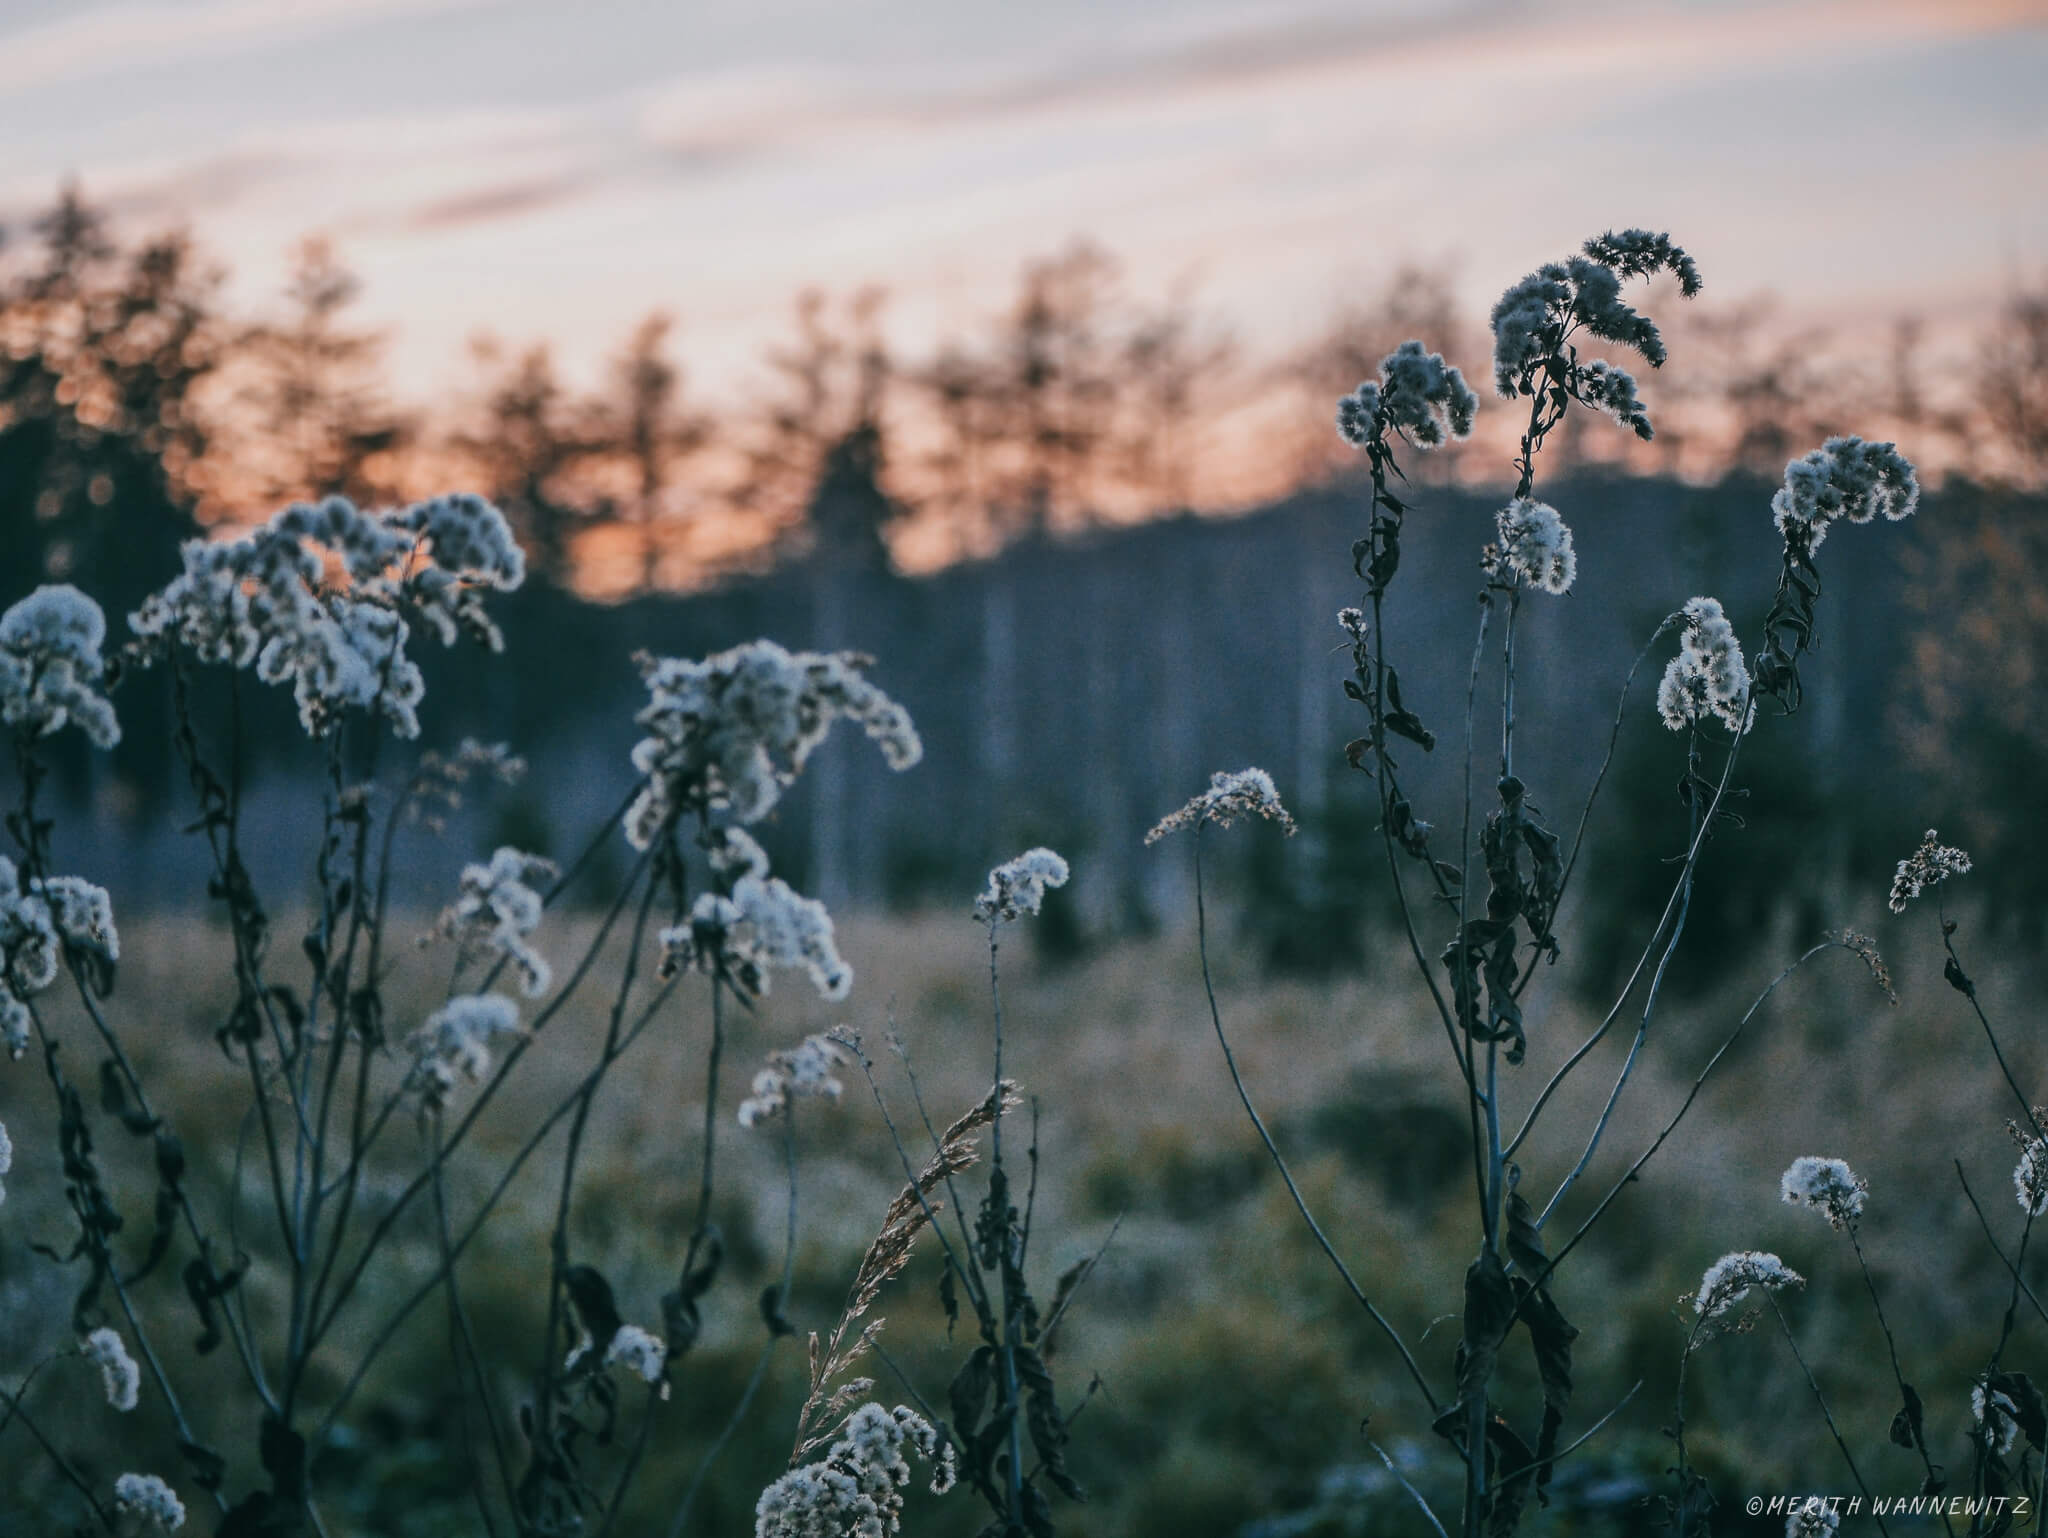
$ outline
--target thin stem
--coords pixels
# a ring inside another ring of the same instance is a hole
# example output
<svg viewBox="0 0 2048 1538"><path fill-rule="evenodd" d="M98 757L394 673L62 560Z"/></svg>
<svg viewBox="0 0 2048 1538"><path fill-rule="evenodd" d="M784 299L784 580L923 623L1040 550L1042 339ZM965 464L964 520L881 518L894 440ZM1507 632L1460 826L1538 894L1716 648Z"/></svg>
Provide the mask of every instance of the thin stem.
<svg viewBox="0 0 2048 1538"><path fill-rule="evenodd" d="M10 1419L19 1419L52 1462L62 1477L78 1491L88 1504L98 1522L109 1531L114 1531L115 1525L107 1511L102 1507L91 1486L60 1452L22 1405L20 1396L0 1388L0 1400L7 1404Z"/></svg>
<svg viewBox="0 0 2048 1538"><path fill-rule="evenodd" d="M1683 936L1693 890L1691 865L1681 880L1682 891L1678 910L1669 930L1669 938L1659 960L1647 994L1635 1036L1609 1096L1591 1132L1582 1155L1558 1187L1536 1222L1539 1228L1590 1165L1622 1093L1638 1061L1647 1036L1666 973ZM1697 837L1699 811L1696 799L1689 803L1689 815L1695 822L1688 832L1689 844ZM1688 754L1696 762L1697 732Z"/></svg>
<svg viewBox="0 0 2048 1538"><path fill-rule="evenodd" d="M1383 1448L1375 1441L1368 1438L1367 1443L1402 1489L1409 1495L1439 1538L1448 1538L1447 1532L1423 1496L1401 1472Z"/></svg>
<svg viewBox="0 0 2048 1538"><path fill-rule="evenodd" d="M682 1500L668 1530L668 1538L681 1538L687 1528L690 1516L712 1465L730 1442L744 1419L763 1381L780 1337L771 1337L762 1347L740 1397L725 1424L698 1462Z"/></svg>
<svg viewBox="0 0 2048 1538"><path fill-rule="evenodd" d="M1510 1159L1530 1133L1546 1105L1574 1069L1593 1051L1619 1016L1680 905L1731 780L1747 731L1736 735L1713 796L1699 822L1680 873L1657 924L1617 998L1599 1025L1554 1073L1532 1105L1521 1126L1504 1151ZM1752 702L1745 720L1754 720L1755 707Z"/></svg>
<svg viewBox="0 0 2048 1538"><path fill-rule="evenodd" d="M1765 1287L1764 1293L1798 1364L1807 1380L1828 1427L1852 1475L1867 1501L1871 1501L1871 1492L1838 1428L1821 1388L1801 1351L1779 1304L1774 1290ZM1880 1532L1889 1535L1882 1517L1873 1510L1872 1514Z"/></svg>
<svg viewBox="0 0 2048 1538"><path fill-rule="evenodd" d="M1783 982L1815 955L1830 949L1854 950L1840 940L1826 940L1811 948L1782 970L1752 1003L1730 1035L1720 1045L1696 1077L1681 1106L1645 1152L1626 1171L1564 1245L1531 1281L1531 1286L1542 1287L1567 1256L1675 1131L1720 1060L1734 1047L1761 1006Z"/></svg>
<svg viewBox="0 0 2048 1538"><path fill-rule="evenodd" d="M1593 810L1615 756L1627 699L1635 677L1654 646L1679 617L1676 613L1663 620L1632 662L1618 696L1609 738L1598 770L1590 787L1558 885L1558 907L1562 905L1564 895L1569 886L1581 853ZM1515 985L1514 995L1518 1000L1536 974L1532 966Z"/></svg>
<svg viewBox="0 0 2048 1538"><path fill-rule="evenodd" d="M462 1303L448 1217L444 1172L436 1167L432 1184L437 1242L446 1279L451 1357L459 1374L467 1366L487 1428L502 1488L510 1502L514 1488L510 1460L483 1369L467 1310ZM470 1467L475 1499L486 1532L495 1538L497 1530L484 1489L472 1443L468 1398L464 1396L459 1419L466 1460ZM438 1108L427 1117L433 1149L439 1145L442 1126Z"/></svg>
<svg viewBox="0 0 2048 1538"><path fill-rule="evenodd" d="M1616 1404L1578 1437L1555 1452L1550 1459L1540 1462L1531 1462L1497 1477L1491 1489L1497 1492L1513 1481L1529 1473L1539 1471L1547 1463L1554 1466L1589 1441L1621 1412L1642 1388L1642 1380L1638 1380Z"/></svg>
<svg viewBox="0 0 2048 1538"><path fill-rule="evenodd" d="M1206 945L1206 919L1201 860L1201 827L1196 829L1196 901L1201 972L1214 1030L1238 1096L1267 1153L1280 1174L1304 1223L1351 1293L1394 1346L1434 1416L1442 1408L1398 1332L1369 1299L1335 1249L1307 1205L1283 1157L1250 1098L1226 1034L1215 995Z"/></svg>
<svg viewBox="0 0 2048 1538"><path fill-rule="evenodd" d="M1883 1309L1876 1284L1853 1221L1845 1228L1859 1263L1859 1268L1887 1345L1890 1363L1903 1405L1909 1392L1899 1360L1894 1336ZM1908 1417L1908 1424L1914 1447L1921 1455L1924 1468L1930 1482L1935 1476L1935 1468L1925 1442L1924 1431L1918 1417ZM1944 1529L1952 1534L1953 1530L1945 1509L1942 1513Z"/></svg>
<svg viewBox="0 0 2048 1538"><path fill-rule="evenodd" d="M570 1090L538 1124L501 1172L500 1177L451 1247L450 1257L459 1257L473 1241L525 1163L551 1133L557 1123L574 1108L585 1088L599 1083L651 1023L675 985L672 979L647 1003L632 1028L621 1038L616 1052L601 1058L576 1087ZM360 1357L349 1380L325 1414L317 1432L308 1440L317 1447L365 1380L374 1361L391 1342L413 1310L441 1284L444 1273L438 1268L419 1284L391 1313Z"/></svg>

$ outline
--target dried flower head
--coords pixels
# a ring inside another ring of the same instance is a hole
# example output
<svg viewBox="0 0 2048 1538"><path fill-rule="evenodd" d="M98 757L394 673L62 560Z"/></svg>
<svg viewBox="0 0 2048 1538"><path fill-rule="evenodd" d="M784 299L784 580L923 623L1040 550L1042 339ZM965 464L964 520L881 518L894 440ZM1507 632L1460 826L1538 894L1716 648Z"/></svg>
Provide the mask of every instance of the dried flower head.
<svg viewBox="0 0 2048 1538"><path fill-rule="evenodd" d="M127 1412L135 1409L139 1399L140 1369L129 1354L122 1338L114 1329L103 1326L92 1331L80 1344L82 1355L100 1369L105 1396L109 1405L118 1411Z"/></svg>
<svg viewBox="0 0 2048 1538"><path fill-rule="evenodd" d="M1783 484L1771 501L1776 526L1788 545L1800 544L1809 555L1820 547L1830 525L1838 519L1865 524L1881 513L1889 521L1903 520L1916 510L1919 492L1915 468L1890 442L1868 443L1857 436L1830 438L1823 447L1787 464Z"/></svg>
<svg viewBox="0 0 2048 1538"><path fill-rule="evenodd" d="M754 1076L750 1095L738 1108L737 1118L741 1126L751 1128L783 1111L793 1098L828 1098L836 1101L843 1092L843 1084L832 1071L849 1061L846 1051L828 1035L814 1033L796 1047L770 1052L766 1067Z"/></svg>
<svg viewBox="0 0 2048 1538"><path fill-rule="evenodd" d="M662 1340L643 1328L629 1324L621 1324L606 1349L604 1363L607 1367L620 1366L633 1373L650 1386L659 1384L662 1399L668 1398L668 1385L663 1381L667 1347Z"/></svg>
<svg viewBox="0 0 2048 1538"><path fill-rule="evenodd" d="M912 1476L906 1453L912 1451L936 1465L931 1489L943 1495L956 1478L952 1445L918 1412L900 1404L891 1411L872 1401L852 1411L822 1460L789 1471L764 1490L756 1507L756 1538L878 1538L901 1531L902 1495Z"/></svg>
<svg viewBox="0 0 2048 1538"><path fill-rule="evenodd" d="M1840 1517L1828 1497L1808 1496L1788 1516L1785 1532L1787 1538L1821 1538L1839 1532Z"/></svg>
<svg viewBox="0 0 2048 1538"><path fill-rule="evenodd" d="M114 1484L115 1503L120 1510L140 1517L165 1533L174 1532L183 1524L186 1514L185 1507L169 1484L157 1475L132 1473L119 1475Z"/></svg>
<svg viewBox="0 0 2048 1538"><path fill-rule="evenodd" d="M110 896L104 888L78 877L62 876L45 879L35 888L49 908L53 925L65 944L109 963L119 961L119 937L113 918Z"/></svg>
<svg viewBox="0 0 2048 1538"><path fill-rule="evenodd" d="M1654 233L1638 228L1616 233L1611 231L1587 241L1582 249L1587 256L1615 270L1624 279L1646 278L1660 272L1669 272L1678 279L1681 296L1687 299L1697 297L1703 282L1694 260L1665 233Z"/></svg>
<svg viewBox="0 0 2048 1538"><path fill-rule="evenodd" d="M1571 531L1551 505L1526 498L1516 498L1495 515L1499 542L1486 546L1481 558L1486 571L1496 581L1513 585L1524 585L1556 596L1569 590L1576 578L1576 555Z"/></svg>
<svg viewBox="0 0 2048 1538"><path fill-rule="evenodd" d="M524 759L512 753L506 743L486 744L465 736L451 755L432 750L422 753L406 794L406 813L414 821L424 820L433 832L441 831L443 814L457 812L463 807L465 788L474 777L508 786L519 784L528 769Z"/></svg>
<svg viewBox="0 0 2048 1538"><path fill-rule="evenodd" d="M458 899L440 915L433 934L456 940L464 963L483 957L504 956L520 974L522 992L531 999L547 991L552 976L548 962L527 940L542 918L543 897L533 884L551 879L558 870L552 861L505 845L496 850L488 863L466 865L461 874Z"/></svg>
<svg viewBox="0 0 2048 1538"><path fill-rule="evenodd" d="M1436 447L1450 439L1470 436L1478 402L1457 368L1446 363L1441 354L1428 352L1420 341L1409 340L1381 362L1377 381L1366 381L1338 403L1337 422L1341 437L1356 447L1394 431L1420 447Z"/></svg>
<svg viewBox="0 0 2048 1538"><path fill-rule="evenodd" d="M1909 902L1950 877L1968 874L1972 868L1971 858L1964 850L1939 844L1937 830L1930 828L1925 831L1921 845L1913 854L1898 863L1889 896L1889 907L1893 913L1903 913Z"/></svg>
<svg viewBox="0 0 2048 1538"><path fill-rule="evenodd" d="M19 870L6 856L0 856L0 1029L11 1057L18 1060L26 1053L33 1025L27 1001L49 987L58 975L64 941L43 886L24 893Z"/></svg>
<svg viewBox="0 0 2048 1538"><path fill-rule="evenodd" d="M1278 823L1284 834L1293 835L1298 826L1281 801L1269 773L1256 767L1233 772L1216 771L1208 789L1159 821L1144 837L1147 846L1172 833L1209 824L1227 828L1237 817L1254 816Z"/></svg>
<svg viewBox="0 0 2048 1538"><path fill-rule="evenodd" d="M865 678L866 658L854 653L792 653L764 638L699 661L642 657L639 662L650 699L634 720L648 733L633 749L633 765L648 781L625 815L625 830L634 847L645 848L685 809L728 809L737 822L752 825L768 815L806 761L841 717L858 724L879 747L892 770L908 769L922 758L922 745L906 711Z"/></svg>
<svg viewBox="0 0 2048 1538"><path fill-rule="evenodd" d="M1601 360L1582 361L1568 340L1578 331L1636 350L1652 367L1660 367L1667 355L1657 326L1619 297L1621 282L1668 270L1679 278L1681 296L1690 299L1700 290L1700 278L1694 261L1666 235L1634 230L1587 240L1580 255L1541 268L1508 289L1492 310L1495 385L1503 397L1531 396L1548 387L1560 386L1574 399L1602 411L1648 440L1654 432L1630 374Z"/></svg>
<svg viewBox="0 0 2048 1538"><path fill-rule="evenodd" d="M2039 1138L2029 1137L2022 1143L2022 1150L2013 1172L2013 1183L2018 1203L2032 1217L2039 1217L2048 1212L2048 1147Z"/></svg>
<svg viewBox="0 0 2048 1538"><path fill-rule="evenodd" d="M1786 1203L1811 1207L1822 1212L1833 1227L1839 1230L1852 1226L1863 1214L1868 1189L1843 1160L1803 1155L1791 1164L1781 1178L1781 1197Z"/></svg>
<svg viewBox="0 0 2048 1538"><path fill-rule="evenodd" d="M1857 931L1845 929L1828 937L1856 954L1863 961L1876 984L1892 1004L1897 1005L1898 998L1890 972L1873 938Z"/></svg>
<svg viewBox="0 0 2048 1538"><path fill-rule="evenodd" d="M102 692L105 621L100 605L71 585L44 585L0 614L0 719L29 739L55 734L67 724L76 725L94 746L107 750L119 741L120 729L112 708Z"/></svg>
<svg viewBox="0 0 2048 1538"><path fill-rule="evenodd" d="M1704 1318L1718 1318L1745 1298L1753 1288L1760 1287L1772 1291L1804 1285L1804 1278L1789 1268L1774 1254L1766 1252L1731 1252L1713 1263L1704 1274L1695 1301L1695 1310Z"/></svg>
<svg viewBox="0 0 2048 1538"><path fill-rule="evenodd" d="M503 637L483 609L483 592L517 588L524 579L524 562L501 513L482 498L458 494L387 513L366 514L342 497L291 505L245 537L230 541L191 540L182 546L183 572L130 616L132 655L147 665L180 644L201 661L253 669L264 683L291 683L305 731L320 737L350 708L382 713L401 737L417 737L425 680L406 652L411 617L424 620L446 645L464 631L498 651Z"/></svg>
<svg viewBox="0 0 2048 1538"><path fill-rule="evenodd" d="M1711 597L1694 597L1684 605L1680 650L1668 665L1659 687L1658 710L1665 724L1675 732L1712 716L1737 733L1747 730L1751 680L1739 641L1719 602Z"/></svg>
<svg viewBox="0 0 2048 1538"><path fill-rule="evenodd" d="M845 998L851 987L854 973L837 952L834 923L822 903L798 894L779 878L764 877L751 865L732 884L729 896L707 891L696 899L685 922L662 929L657 936L662 952L661 972L664 978L693 967L711 976L721 972L749 994L766 994L772 969L803 968L822 997L832 1001ZM747 837L744 846L728 842L727 850L746 849L758 855L760 847ZM757 869L766 870L763 855Z"/></svg>
<svg viewBox="0 0 2048 1538"><path fill-rule="evenodd" d="M1981 1380L1973 1386L1971 1398L1974 1434L1988 1449L2001 1456L2010 1453L2014 1445L2018 1428L2018 1406L2008 1394Z"/></svg>
<svg viewBox="0 0 2048 1538"><path fill-rule="evenodd" d="M973 915L979 921L993 923L1039 913L1046 890L1066 885L1070 874L1068 862L1049 848L1037 847L991 870L986 887L974 902Z"/></svg>
<svg viewBox="0 0 2048 1538"><path fill-rule="evenodd" d="M1619 424L1633 430L1639 439L1648 441L1654 438L1653 426L1639 397L1635 378L1625 370L1601 360L1594 360L1578 372L1576 383L1578 398L1585 404L1601 411Z"/></svg>
<svg viewBox="0 0 2048 1538"><path fill-rule="evenodd" d="M519 1035L518 1009L513 1000L497 994L471 994L452 998L407 1037L405 1044L413 1059L407 1085L427 1106L444 1106L461 1077L478 1082L491 1070L490 1042L499 1035Z"/></svg>

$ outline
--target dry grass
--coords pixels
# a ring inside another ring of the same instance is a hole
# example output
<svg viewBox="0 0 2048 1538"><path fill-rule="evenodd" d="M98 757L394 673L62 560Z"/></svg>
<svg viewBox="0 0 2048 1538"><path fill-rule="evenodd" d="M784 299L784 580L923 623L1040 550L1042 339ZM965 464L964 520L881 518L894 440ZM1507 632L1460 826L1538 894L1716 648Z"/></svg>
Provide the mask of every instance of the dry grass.
<svg viewBox="0 0 2048 1538"><path fill-rule="evenodd" d="M1435 1456L1425 1412L1311 1246L1236 1107L1203 1011L1189 934L1127 943L1070 966L1048 966L1013 931L1003 953L1008 1061L1043 1113L1035 1268L1047 1279L1098 1244L1119 1212L1123 1229L1062 1334L1060 1368L1070 1392L1099 1371L1108 1390L1078 1433L1074 1463L1098 1499L1067 1519L1075 1533L1232 1532L1249 1518L1312 1507L1326 1471L1368 1462L1355 1426L1369 1413L1375 1439ZM1841 1155L1871 1182L1865 1237L1935 1435L1955 1440L2002 1295L2001 1275L1957 1192L1949 1158L1962 1157L1996 1221L2014 1220L2003 1119L2014 1110L1967 1011L1934 969L1932 924L1897 922L1883 931L1905 1002L1891 1008L1853 957L1831 952L1781 988L1674 1139L1562 1277L1558 1301L1586 1329L1574 1426L1586 1425L1638 1378L1648 1379L1627 1422L1593 1447L1599 1464L1655 1477L1679 1341L1676 1300L1725 1249L1774 1247L1815 1283L1792 1315L1842 1417L1875 1446L1896 1406L1846 1242L1776 1199L1776 1175L1800 1153ZM1366 977L1311 983L1261 977L1226 937L1215 946L1221 1004L1247 1081L1339 1248L1432 1374L1445 1367L1458 1329L1445 1319L1469 1243L1457 1218L1471 1172L1423 1136L1461 1118L1440 1029L1398 955ZM598 1102L575 1244L609 1275L628 1317L653 1322L690 1230L708 1025L698 990L635 1047ZM845 922L842 948L861 979L850 1007L786 986L733 1026L723 1100L735 1103L765 1051L846 1021L877 1045L894 1022L937 1116L947 1119L986 1093L990 1037L985 945L964 915ZM230 1167L236 1127L215 1115L240 1081L211 1038L228 998L225 932L196 920L131 921L113 1015L212 1189ZM643 1515L667 1510L762 1337L751 1294L779 1267L782 1183L778 1138L743 1132L725 1116L719 1213L736 1258L707 1307L705 1342L679 1373L679 1410L657 1441ZM827 1329L902 1175L871 1102L851 1089L840 1106L805 1106L800 1124L802 1237L791 1314L800 1331ZM1758 1486L1827 1471L1823 1429L1781 1346L1764 1334L1716 1344L1696 1362L1690 1422L1695 1456ZM18 1148L0 1235L0 1369L12 1379L63 1326L68 1294L25 1243L65 1234L45 1088L32 1061L0 1080L0 1109ZM1727 989L1666 1014L1589 1178L1562 1215L1573 1222L1671 1115L1703 1060L1782 957L1731 957ZM466 1291L508 1404L529 1374L555 1165L543 1152L464 1269ZM600 1039L602 995L595 992L548 1027L451 1180L458 1213L569 1085ZM365 1454L364 1479L402 1487L405 1451L447 1413L443 1314L430 1306L375 1378L363 1407L393 1435ZM806 1374L792 1346L713 1482L704 1531L729 1530L786 1451ZM1634 1022L1627 1017L1555 1105L1522 1159L1540 1207L1610 1085ZM892 1354L914 1373L943 1374L943 1332L928 1255L878 1300ZM1559 971L1537 989L1517 1108L1594 1021ZM1985 956L1984 993L2022 1078L2042 1065L2019 976L1999 977ZM472 1517L453 1495L418 1501L397 1520L364 1491L360 1531L455 1532ZM155 1288L172 1370L222 1383L226 1358L191 1359L189 1317L168 1275ZM395 1036L431 1008L444 957L406 959L390 994ZM427 1230L415 1224L364 1320L432 1266ZM382 1192L419 1166L420 1141L400 1124L387 1145ZM72 1076L85 1083L95 1059L79 1020L57 1010ZM584 920L541 932L556 957L576 952ZM147 1231L146 1187L135 1182L130 1232ZM256 1310L277 1307L273 1286L257 1284ZM1887 1487L1911 1483L1902 1452Z"/></svg>

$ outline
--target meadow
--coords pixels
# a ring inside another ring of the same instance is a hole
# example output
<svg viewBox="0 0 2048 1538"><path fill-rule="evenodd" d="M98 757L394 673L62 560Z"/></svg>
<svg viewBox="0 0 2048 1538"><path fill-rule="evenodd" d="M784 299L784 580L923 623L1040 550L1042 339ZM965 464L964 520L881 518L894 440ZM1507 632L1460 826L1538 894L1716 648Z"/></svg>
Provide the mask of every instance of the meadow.
<svg viewBox="0 0 2048 1538"><path fill-rule="evenodd" d="M1702 280L1669 236L1626 230L1513 284L1494 311L1494 390L1525 423L1490 542L1468 552L1469 663L1412 663L1403 605L1428 496L1404 467L1471 432L1480 399L1455 366L1411 339L1335 407L1361 465L1350 603L1329 617L1348 713L1328 744L1365 816L1317 812L1307 841L1385 886L1317 909L1315 942L1350 964L1280 969L1269 854L1302 827L1262 768L1160 788L1146 850L1194 913L1093 946L1074 914L1086 858L1030 846L951 901L902 915L833 913L776 872L778 814L834 728L897 774L927 751L875 658L744 640L702 658L639 654L638 740L582 853L479 848L439 907L410 896L449 820L515 791L523 767L504 746L413 747L438 701L415 651L505 647L495 603L528 575L505 514L468 493L367 513L340 496L295 504L237 537L186 542L178 575L113 620L75 585L48 583L0 616L0 695L14 748L13 843L0 891L0 1022L15 1060L6 1105L4 1424L19 1441L18 1530L541 1534L1012 1535L1835 1531L1914 1499L1976 1535L2037 1525L2048 1407L2023 1365L2046 1312L2026 1280L2031 1223L2048 1205L2048 1140L2029 1097L2026 931L1972 884L1976 863L1930 828L1884 885L1815 878L1847 831L1771 808L1773 732L1836 675L1811 657L1848 595L1821 580L1845 542L1883 539L1920 508L1917 471L1893 444L1838 434L1794 460L1755 517L1756 564L1778 576L1762 617L1674 591L1626 666L1620 702L1591 713L1530 662L1581 574L1572 524L1538 495L1544 443L1568 418L1651 438L1636 378L1594 349L1662 365L1665 341L1623 287L1662 274L1674 305ZM112 749L139 691L166 693L207 906L136 916L69 862L45 738ZM316 775L295 820L249 817L245 693L287 687ZM1663 782L1663 814L1635 846L1580 860L1612 773ZM1764 901L1735 925L1711 876L1731 843L1763 835ZM1543 738L1577 744L1592 773L1532 791ZM261 889L281 839L303 851L298 890ZM1655 745L1617 752L1631 710Z"/></svg>

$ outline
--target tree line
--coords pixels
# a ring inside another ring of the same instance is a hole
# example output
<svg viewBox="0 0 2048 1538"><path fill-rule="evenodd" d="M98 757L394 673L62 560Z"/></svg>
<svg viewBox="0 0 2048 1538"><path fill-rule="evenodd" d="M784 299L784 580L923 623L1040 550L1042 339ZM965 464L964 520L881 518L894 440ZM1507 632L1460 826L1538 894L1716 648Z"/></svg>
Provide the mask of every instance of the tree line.
<svg viewBox="0 0 2048 1538"><path fill-rule="evenodd" d="M287 501L335 493L376 505L462 484L507 510L542 581L609 597L693 587L824 548L853 563L924 569L1028 537L1218 507L1262 505L1351 473L1350 453L1327 426L1331 404L1409 334L1479 339L1475 318L1459 311L1451 267L1406 265L1331 316L1321 335L1278 356L1256 353L1181 287L1154 301L1132 295L1110 254L1083 241L1023 263L1009 304L919 357L891 344L884 290L801 293L749 399L714 406L690 391L675 317L652 312L625 337L596 385L574 384L546 340L474 339L466 390L434 413L395 396L384 373L384 337L359 321L360 283L331 242L314 236L297 247L286 288L261 317L236 314L223 297L223 270L188 231L119 238L107 214L74 186L0 247L0 547L17 588L89 568L114 606L162 576L177 541L210 524L258 518ZM1844 420L1879 421L1935 463L2022 485L2048 480L2048 283L2010 292L1973 348L1938 353L1911 317L1878 336L1836 337L1773 326L1768 298L1690 308L1681 361L1657 379L1660 436L1650 445L1567 432L1556 446L1561 462L1708 480L1739 469L1768 474ZM1431 470L1455 482L1493 459L1483 412L1479 439Z"/></svg>

